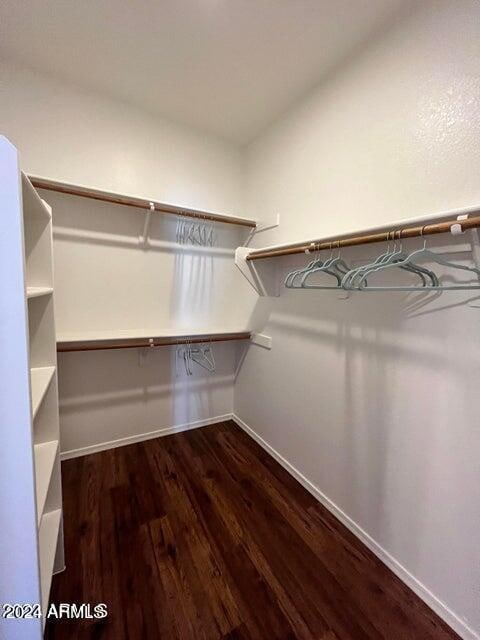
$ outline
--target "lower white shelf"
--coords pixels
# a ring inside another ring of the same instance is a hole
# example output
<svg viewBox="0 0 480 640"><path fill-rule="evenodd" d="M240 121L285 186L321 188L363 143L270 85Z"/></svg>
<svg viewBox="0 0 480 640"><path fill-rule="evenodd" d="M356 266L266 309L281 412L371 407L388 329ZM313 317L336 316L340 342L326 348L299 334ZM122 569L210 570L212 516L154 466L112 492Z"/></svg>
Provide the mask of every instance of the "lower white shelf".
<svg viewBox="0 0 480 640"><path fill-rule="evenodd" d="M54 292L52 287L50 287L49 287L27 286L27 297L28 299L42 296L47 295L49 295Z"/></svg>
<svg viewBox="0 0 480 640"><path fill-rule="evenodd" d="M39 408L54 374L55 370L55 366L43 367L31 368L31 385L32 407L32 412L34 418Z"/></svg>
<svg viewBox="0 0 480 640"><path fill-rule="evenodd" d="M36 488L37 514L37 524L40 525L50 482L52 475L57 452L59 444L58 440L38 444L34 445L35 470Z"/></svg>
<svg viewBox="0 0 480 640"><path fill-rule="evenodd" d="M61 509L45 513L42 519L39 535L40 568L42 608L43 621L45 619L45 615L47 611L51 583L55 558L59 529L61 518Z"/></svg>

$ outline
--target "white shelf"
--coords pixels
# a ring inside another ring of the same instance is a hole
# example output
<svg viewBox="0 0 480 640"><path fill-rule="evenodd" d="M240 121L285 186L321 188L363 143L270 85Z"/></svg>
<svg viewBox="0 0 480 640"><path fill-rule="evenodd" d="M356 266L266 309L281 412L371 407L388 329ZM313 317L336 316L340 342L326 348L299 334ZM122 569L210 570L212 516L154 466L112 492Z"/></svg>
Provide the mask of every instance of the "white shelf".
<svg viewBox="0 0 480 640"><path fill-rule="evenodd" d="M41 596L42 614L45 614L47 609L54 564L59 528L61 517L61 508L47 513L43 516L39 533L40 570L41 588Z"/></svg>
<svg viewBox="0 0 480 640"><path fill-rule="evenodd" d="M334 234L306 239L301 239L286 243L273 244L261 247L238 247L245 250L245 256L259 254L271 251L279 251L295 249L299 249L298 253L304 253L307 248L314 254L316 250L315 245L328 243L332 243L335 250L336 241L359 236L390 232L394 229L399 230L414 226L418 226L431 224L444 221L448 219L454 219L460 215L470 215L474 216L479 215L480 205L440 211L435 213L427 214L405 218L377 225L361 228L355 228L349 231L341 231ZM284 255L290 255L294 252L290 252L287 254L280 253L279 256Z"/></svg>
<svg viewBox="0 0 480 640"><path fill-rule="evenodd" d="M31 368L31 395L33 419L35 417L55 372L55 366L48 366L46 367Z"/></svg>
<svg viewBox="0 0 480 640"><path fill-rule="evenodd" d="M27 286L27 298L29 299L46 295L49 295L53 293L53 289L54 288L50 287L49 287Z"/></svg>
<svg viewBox="0 0 480 640"><path fill-rule="evenodd" d="M57 440L38 444L34 446L35 469L36 487L37 511L37 524L40 525L46 500L58 448L59 442Z"/></svg>
<svg viewBox="0 0 480 640"><path fill-rule="evenodd" d="M96 340L135 339L140 339L153 337L164 338L171 338L180 337L188 335L193 337L214 334L224 334L228 336L230 334L242 333L249 330L244 328L207 327L201 330L199 328L191 329L186 328L181 330L175 329L176 330L161 328L155 328L125 329L109 330L85 331L78 333L63 333L57 334L57 343L66 342L79 342Z"/></svg>
<svg viewBox="0 0 480 640"><path fill-rule="evenodd" d="M26 175L22 172L22 194L24 218L46 222L51 219L50 213L30 181Z"/></svg>
<svg viewBox="0 0 480 640"><path fill-rule="evenodd" d="M251 219L241 218L225 214L220 214L209 211L199 210L163 202L159 202L151 198L145 198L96 189L79 185L72 184L38 176L30 175L30 179L37 189L45 189L76 196L84 197L115 204L125 205L143 209L149 209L152 202L157 213L177 215L184 217L189 216L200 219L232 224L252 228L256 228L257 222Z"/></svg>

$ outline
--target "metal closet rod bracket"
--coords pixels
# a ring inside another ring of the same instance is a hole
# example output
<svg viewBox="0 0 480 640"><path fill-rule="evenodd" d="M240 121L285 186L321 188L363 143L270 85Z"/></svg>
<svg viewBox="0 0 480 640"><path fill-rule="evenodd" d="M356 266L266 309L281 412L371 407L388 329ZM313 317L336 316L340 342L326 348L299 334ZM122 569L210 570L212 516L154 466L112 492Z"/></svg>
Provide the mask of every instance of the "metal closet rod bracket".
<svg viewBox="0 0 480 640"><path fill-rule="evenodd" d="M469 219L469 213L463 214L457 216L457 222L451 225L450 230L451 234L455 236L467 233L471 245L472 257L476 267L480 269L480 236L478 227L474 227L467 229L463 229L462 224Z"/></svg>

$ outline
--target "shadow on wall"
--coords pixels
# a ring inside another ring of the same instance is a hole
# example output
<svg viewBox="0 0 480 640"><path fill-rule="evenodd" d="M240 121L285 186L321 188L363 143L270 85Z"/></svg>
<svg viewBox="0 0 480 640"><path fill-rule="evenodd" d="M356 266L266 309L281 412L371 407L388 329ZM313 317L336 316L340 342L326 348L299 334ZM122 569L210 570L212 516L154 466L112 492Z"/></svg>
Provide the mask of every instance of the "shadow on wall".
<svg viewBox="0 0 480 640"><path fill-rule="evenodd" d="M212 315L213 303L214 298L213 293L215 285L215 265L214 256L205 248L203 252L196 251L194 252L185 250L175 254L174 264L173 283L170 295L170 313L174 325L180 329L198 326L200 320L199 329L208 328L212 323L208 321Z"/></svg>
<svg viewBox="0 0 480 640"><path fill-rule="evenodd" d="M199 329L207 328L210 324L208 320L211 314L215 273L213 255L204 247L202 252L184 251L175 254L174 264L173 283L170 296L170 314L174 326L180 330L188 330L200 323ZM206 416L214 415L209 387L212 383L211 374L201 368L197 365L193 365L193 376L188 376L184 363L176 359L176 348L171 348L171 367L175 374L173 392L171 397L173 420L172 424L185 424L197 419L199 415ZM198 376L202 379L203 392L198 390Z"/></svg>
<svg viewBox="0 0 480 640"><path fill-rule="evenodd" d="M225 288L232 285L225 277L225 269L232 269L236 277L234 262L234 249L241 240L241 232L226 225L216 224L213 230L215 240L213 247L182 246L182 251L175 253L170 301L170 317L176 330L221 331L232 327L234 309L225 309L223 317L217 313L217 302L226 292ZM200 379L208 389L217 376L217 372L212 374L193 363L193 376L188 376L183 361L176 360L175 348L171 351L172 368L176 369L176 388L178 384L187 388L187 393L182 395L176 392L172 396L174 424L189 422L199 414L209 416L219 415L215 411L210 396L201 395L195 390ZM219 356L224 349L217 343L211 346L214 353L216 367L222 366ZM230 382L233 386L233 359L230 363ZM235 346L230 344L230 352L234 354ZM225 251L229 252L227 259L224 255ZM233 247L227 251L224 247ZM219 247L222 255L218 254ZM204 406L205 400L208 406Z"/></svg>
<svg viewBox="0 0 480 640"><path fill-rule="evenodd" d="M437 509L448 509L436 498L444 491L445 505L449 502L446 488L438 485L438 460L444 460L443 477L455 479L470 465L469 450L458 445L457 439L467 436L451 429L460 419L466 432L476 422L471 400L480 382L480 350L467 338L477 333L480 309L468 308L468 303L479 298L474 291L450 291L440 295L397 292L354 293L349 299L339 299L337 291L287 290L282 285L280 298L259 298L250 319L250 328L273 336L273 349L269 353L250 345L247 356L239 365L236 410L272 446L377 540L388 541L387 548L394 548L398 538L411 561L422 561L422 538L427 514L415 508L419 503L432 504L432 491ZM400 505L410 535L406 541L391 512L392 504ZM345 252L346 261L367 261L376 251L360 248ZM279 265L277 277L281 282L289 268L288 259ZM294 259L295 266L301 266L308 261L304 255ZM267 407L260 398L271 398ZM241 396L254 399L243 402Z"/></svg>
<svg viewBox="0 0 480 640"><path fill-rule="evenodd" d="M78 243L93 244L122 248L135 248L176 254L180 252L193 253L205 251L202 247L181 245L174 242L175 235L176 217L172 215L155 213L151 221L147 247L143 245L143 231L146 213L145 209L117 205L39 189L40 196L53 207L54 239L73 241ZM231 256L233 250L226 245L219 245L214 251L215 255Z"/></svg>
<svg viewBox="0 0 480 640"><path fill-rule="evenodd" d="M175 371L175 348L113 350L100 352L83 352L59 354L58 362L62 451L77 449L175 426L180 426L230 412L234 354L231 344L218 346L216 355L217 371L212 375L200 372L188 378L183 370Z"/></svg>

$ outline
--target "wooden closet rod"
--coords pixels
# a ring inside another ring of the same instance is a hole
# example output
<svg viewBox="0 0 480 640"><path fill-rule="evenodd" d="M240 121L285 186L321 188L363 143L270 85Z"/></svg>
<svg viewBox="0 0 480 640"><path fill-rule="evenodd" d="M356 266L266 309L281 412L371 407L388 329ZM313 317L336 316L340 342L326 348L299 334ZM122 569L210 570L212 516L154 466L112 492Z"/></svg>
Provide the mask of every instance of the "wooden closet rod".
<svg viewBox="0 0 480 640"><path fill-rule="evenodd" d="M220 342L238 340L249 340L251 336L251 332L237 332L235 333L211 334L202 334L179 336L164 336L149 338L125 338L103 339L68 341L61 341L57 342L57 352L66 352L117 349L169 346L175 345Z"/></svg>
<svg viewBox="0 0 480 640"><path fill-rule="evenodd" d="M48 190L57 192L116 204L149 210L151 201L154 204L155 212L198 219L208 221L230 224L252 228L256 228L256 222L252 220L230 216L206 212L199 210L191 209L140 198L123 195L75 185L29 175L28 177L35 188Z"/></svg>
<svg viewBox="0 0 480 640"><path fill-rule="evenodd" d="M476 216L462 220L454 219L420 226L410 227L399 227L386 231L364 235L357 235L324 241L320 240L306 243L298 243L277 248L253 250L247 257L246 260L257 260L280 256L304 253L308 251L313 252L332 248L339 248L373 243L384 242L394 239L409 238L431 235L449 232L453 224L461 224L462 231L480 227L480 216Z"/></svg>

